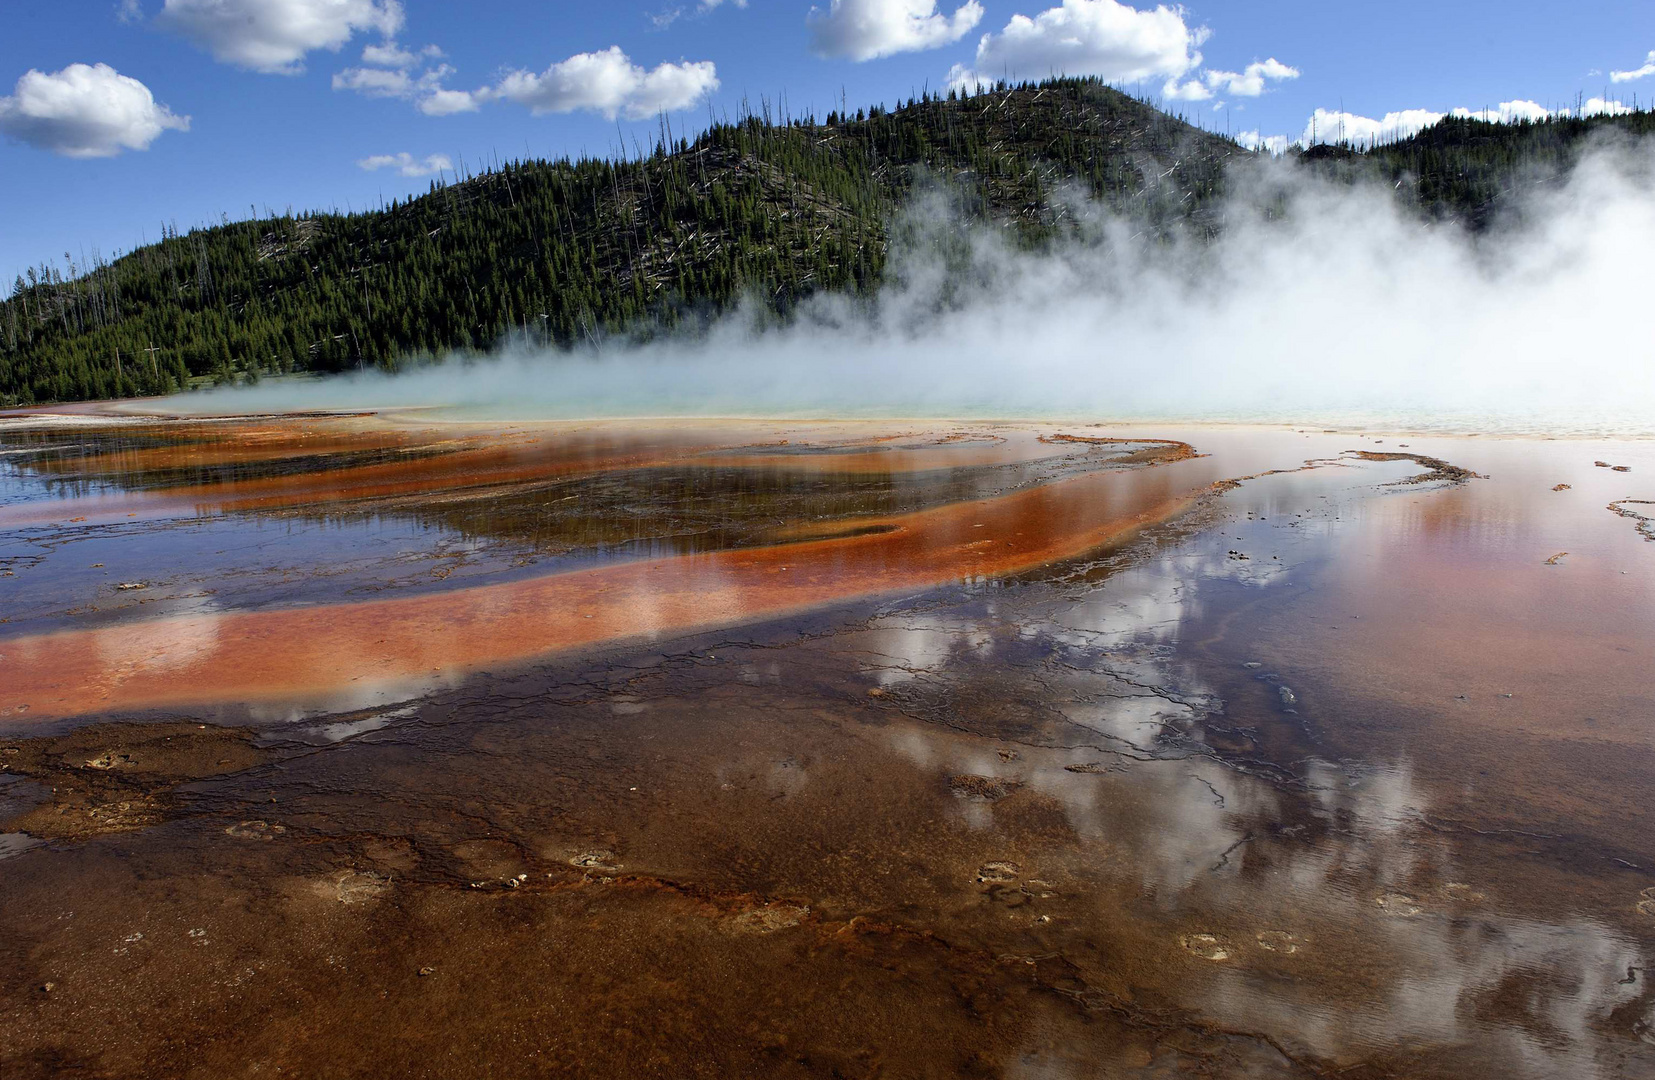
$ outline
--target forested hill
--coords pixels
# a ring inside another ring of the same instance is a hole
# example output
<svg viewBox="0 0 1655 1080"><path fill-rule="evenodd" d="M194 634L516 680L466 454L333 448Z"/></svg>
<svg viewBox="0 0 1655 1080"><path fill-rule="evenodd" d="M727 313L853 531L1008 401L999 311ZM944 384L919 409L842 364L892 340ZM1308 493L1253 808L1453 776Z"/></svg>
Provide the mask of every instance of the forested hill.
<svg viewBox="0 0 1655 1080"><path fill-rule="evenodd" d="M1406 196L1428 215L1443 219L1459 219L1473 229L1483 228L1517 193L1553 182L1570 171L1588 145L1655 135L1655 111L1641 110L1624 115L1578 118L1565 116L1538 122L1508 124L1450 116L1411 137L1359 151L1348 146L1322 145L1296 156L1300 163L1325 176L1352 181L1373 178L1404 186Z"/></svg>
<svg viewBox="0 0 1655 1080"><path fill-rule="evenodd" d="M1069 81L968 97L926 98L897 109L808 122L756 116L711 128L692 144L661 145L643 159L510 163L378 210L345 215L320 213L232 223L171 236L101 267L42 266L0 310L0 400L27 402L156 393L183 387L190 376L390 366L411 355L490 346L514 329L561 344L644 327L663 327L725 309L750 290L783 311L814 290L868 290L884 272L888 227L903 197L926 177L959 182L968 213L995 215L1036 234L1061 213L1053 188L1079 181L1101 198L1139 200L1161 216L1197 214L1216 198L1225 158L1247 152L1100 84Z"/></svg>
<svg viewBox="0 0 1655 1080"><path fill-rule="evenodd" d="M44 264L21 280L0 307L0 404L165 393L205 377L244 379L277 372L393 367L411 356L489 347L511 332L562 346L614 333L667 332L756 295L781 315L813 291L868 291L881 281L896 212L920 185L937 185L968 216L993 219L1033 244L1061 229L1070 204L1058 194L1076 188L1141 216L1151 230L1217 229L1225 170L1249 152L1093 80L1063 79L964 96L923 97L895 110L804 120L761 115L715 126L691 143L663 134L653 153L635 159L508 163L373 211L272 217L176 233L105 265ZM1340 177L1414 169L1427 210L1458 212L1482 207L1532 162L1561 164L1596 123L1589 121L1504 128L1468 121L1445 143L1432 133L1364 155L1312 152L1305 163Z"/></svg>

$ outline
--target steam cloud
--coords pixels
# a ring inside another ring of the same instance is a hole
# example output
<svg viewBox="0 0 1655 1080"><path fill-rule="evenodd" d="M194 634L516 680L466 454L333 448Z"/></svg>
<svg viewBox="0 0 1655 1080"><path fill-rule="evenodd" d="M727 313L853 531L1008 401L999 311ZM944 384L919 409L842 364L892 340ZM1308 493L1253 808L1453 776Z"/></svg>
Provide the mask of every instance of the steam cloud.
<svg viewBox="0 0 1655 1080"><path fill-rule="evenodd" d="M371 373L209 392L174 399L167 406L201 412L443 405L494 418L637 416L1041 417L1086 420L1218 420L1488 431L1655 433L1655 315L1650 286L1655 240L1655 140L1596 148L1563 183L1537 186L1492 229L1475 238L1454 223L1423 224L1385 188L1337 186L1268 160L1234 173L1220 237L1157 242L1136 222L1076 198L1067 207L1079 224L1076 238L1039 253L1018 250L993 230L961 226L936 199L914 211L893 250L890 282L873 301L822 295L779 329L753 305L695 337L557 351L508 340L492 355L429 364L398 375Z"/></svg>

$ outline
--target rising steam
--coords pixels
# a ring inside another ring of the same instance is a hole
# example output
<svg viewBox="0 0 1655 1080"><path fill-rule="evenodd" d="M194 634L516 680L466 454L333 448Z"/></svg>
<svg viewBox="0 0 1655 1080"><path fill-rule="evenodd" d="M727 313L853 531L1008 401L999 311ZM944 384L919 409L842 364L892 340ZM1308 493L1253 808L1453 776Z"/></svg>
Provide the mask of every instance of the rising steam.
<svg viewBox="0 0 1655 1080"><path fill-rule="evenodd" d="M1598 147L1561 184L1540 185L1514 205L1504 224L1474 238L1455 223L1423 224L1387 190L1317 181L1284 162L1235 169L1218 239L1154 240L1138 223L1077 199L1069 206L1079 223L1073 238L1039 254L1019 250L991 229L962 227L938 200L920 202L892 255L890 282L873 301L818 296L785 328L740 311L696 337L560 351L507 342L488 357L433 363L396 376L372 373L188 395L167 403L192 412L450 405L470 415L517 418L670 415L1062 417L1076 419L1192 419L1596 433L1655 433L1655 309L1650 270L1655 251L1655 141L1635 146Z"/></svg>

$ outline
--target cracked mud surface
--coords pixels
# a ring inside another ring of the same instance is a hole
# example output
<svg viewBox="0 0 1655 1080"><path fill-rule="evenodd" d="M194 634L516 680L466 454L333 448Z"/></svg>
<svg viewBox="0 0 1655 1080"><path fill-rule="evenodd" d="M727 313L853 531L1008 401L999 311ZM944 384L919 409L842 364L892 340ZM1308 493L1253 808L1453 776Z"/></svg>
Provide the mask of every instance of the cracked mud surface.
<svg viewBox="0 0 1655 1080"><path fill-rule="evenodd" d="M1655 1076L1655 884L1644 797L1655 777L1644 672L1654 666L1647 546L1602 506L1626 493L1591 456L1643 465L1639 449L1438 440L1407 462L1346 456L1353 438L1292 432L743 431L718 458L836 473L927 455L914 445L978 455L958 468L997 468L993 454L1098 455L1044 460L1002 497L1092 476L1108 457L1192 444L1204 457L1151 455L1115 477L1168 471L1193 508L1111 542L980 573L969 518L949 552L963 572L891 594L850 589L834 602L712 626L664 626L649 640L604 637L527 661L491 663L389 700L228 702L113 716L0 717L0 1073L12 1076ZM907 505L823 506L819 518L779 479L773 536L959 506L982 489L920 470ZM147 614L136 606L62 617L107 663L178 671L211 638L111 634ZM474 551L476 583L515 582L516 523ZM82 562L162 558L167 533L140 530ZM348 602L323 574L295 587L313 609ZM26 573L51 575L89 537L59 543ZM395 594L460 597L367 567ZM250 441L237 466L286 448L279 428ZM720 539L786 553L787 566L809 557L797 542ZM0 633L0 671L17 664L25 632ZM223 612L268 610L255 591L226 595ZM1452 461L1466 475L1395 484ZM109 581L158 578L113 564ZM223 524L267 528L271 510Z"/></svg>

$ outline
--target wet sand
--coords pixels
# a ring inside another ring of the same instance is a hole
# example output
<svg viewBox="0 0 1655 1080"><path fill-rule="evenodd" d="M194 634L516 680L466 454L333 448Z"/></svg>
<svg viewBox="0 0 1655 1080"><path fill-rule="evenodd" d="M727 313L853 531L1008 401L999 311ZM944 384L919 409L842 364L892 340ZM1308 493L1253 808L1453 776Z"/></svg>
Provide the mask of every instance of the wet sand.
<svg viewBox="0 0 1655 1080"><path fill-rule="evenodd" d="M1655 853L1644 808L1655 774L1655 545L1610 505L1651 496L1652 444L1376 436L1260 429L1030 425L754 425L445 430L361 417L280 424L179 461L164 430L121 430L152 445L110 448L84 432L8 436L0 594L0 694L0 1068L15 1076L477 1075L868 1076L1655 1076L1655 999L1643 972L1655 941ZM426 495L380 487L387 447L416 455Z"/></svg>

